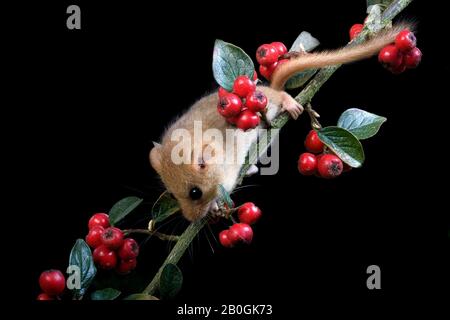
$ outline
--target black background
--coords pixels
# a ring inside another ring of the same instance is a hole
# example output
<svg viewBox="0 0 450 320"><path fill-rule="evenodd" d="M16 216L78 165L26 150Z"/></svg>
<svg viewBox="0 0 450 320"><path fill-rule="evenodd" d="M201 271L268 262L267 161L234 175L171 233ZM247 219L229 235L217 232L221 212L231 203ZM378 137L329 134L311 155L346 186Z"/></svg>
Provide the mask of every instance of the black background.
<svg viewBox="0 0 450 320"><path fill-rule="evenodd" d="M37 280L41 271L50 268L65 269L73 241L87 234L87 220L93 212L106 211L121 197L134 195L146 198L144 206L125 223L126 227L145 226L152 203L163 189L148 161L148 152L167 124L204 94L216 88L211 69L212 49L216 37L238 45L252 56L259 44L280 40L289 45L302 30L307 30L321 41L321 49L337 48L348 43L348 27L365 19L365 1L279 3L244 5L240 2L205 4L145 3L76 1L82 12L82 30L67 30L65 11L70 2L59 1L52 4L40 4L36 9L33 49L36 71L32 73L33 87L30 96L33 100L28 116L31 135L26 147L32 158L29 164L33 174L27 195L34 210L30 223L35 255L30 276L31 290L29 299L33 300L39 292ZM433 69L432 28L422 1L415 1L399 18L414 18L418 23L418 44L425 56L420 67L396 76L383 69L374 58L346 66L338 70L313 99L313 106L322 115L322 125L334 125L342 111L351 107L358 107L388 117L377 136L364 142L366 161L363 167L332 181L300 176L296 167L297 156L304 151L303 141L310 125L306 116L286 126L281 133L281 167L278 175L253 177L244 183L254 185L234 194L235 203L253 201L263 209L264 217L255 227L254 243L247 247L228 250L219 246L214 238L226 225L221 223L204 230L180 263L186 281L175 303L273 303L279 312L299 312L313 302L328 303L342 301L345 308L365 302L372 308L396 301L400 297L416 297L425 293L435 293L434 288L442 283L438 240L440 231L434 228L435 221L422 179L434 170L424 157L414 151L414 146L428 144L428 125L422 109L427 100L424 91ZM170 249L170 244L152 239L143 246L137 273L142 285L153 275ZM366 267L372 264L380 265L382 274L382 291L369 291L366 287ZM167 232L180 233L187 223L179 217L166 227Z"/></svg>

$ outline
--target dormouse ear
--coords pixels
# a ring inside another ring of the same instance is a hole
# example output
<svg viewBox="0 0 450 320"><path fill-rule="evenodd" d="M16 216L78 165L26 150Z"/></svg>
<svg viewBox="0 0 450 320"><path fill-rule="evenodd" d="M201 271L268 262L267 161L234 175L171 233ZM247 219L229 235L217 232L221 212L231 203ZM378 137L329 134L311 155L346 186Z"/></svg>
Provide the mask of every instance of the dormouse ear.
<svg viewBox="0 0 450 320"><path fill-rule="evenodd" d="M151 149L149 157L150 158L150 162L153 168L159 173L160 173L161 169L161 151L162 147L161 144L154 142L153 141L154 147Z"/></svg>

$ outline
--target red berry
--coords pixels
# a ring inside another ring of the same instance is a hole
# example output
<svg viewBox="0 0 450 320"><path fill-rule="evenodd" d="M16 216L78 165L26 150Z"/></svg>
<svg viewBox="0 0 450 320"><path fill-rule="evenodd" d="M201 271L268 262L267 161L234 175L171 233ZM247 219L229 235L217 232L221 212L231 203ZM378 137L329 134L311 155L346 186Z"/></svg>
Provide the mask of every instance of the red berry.
<svg viewBox="0 0 450 320"><path fill-rule="evenodd" d="M343 164L341 160L336 156L332 154L324 154L320 159L317 167L318 171L321 176L322 177L327 179L334 178L338 176L342 173L343 169Z"/></svg>
<svg viewBox="0 0 450 320"><path fill-rule="evenodd" d="M234 246L234 243L230 240L228 236L229 236L229 230L224 230L219 233L219 241L222 245L223 246L227 248L230 248Z"/></svg>
<svg viewBox="0 0 450 320"><path fill-rule="evenodd" d="M236 125L237 122L239 118L239 113L237 116L231 117L226 118L226 121L231 124Z"/></svg>
<svg viewBox="0 0 450 320"><path fill-rule="evenodd" d="M45 293L42 293L37 296L37 300L42 301L50 300L54 300L56 299L52 296Z"/></svg>
<svg viewBox="0 0 450 320"><path fill-rule="evenodd" d="M316 131L315 130L311 130L308 134L306 138L304 143L307 150L313 153L320 153L323 151L324 145L321 140L320 140Z"/></svg>
<svg viewBox="0 0 450 320"><path fill-rule="evenodd" d="M124 239L122 246L119 249L117 253L119 257L123 260L127 260L136 258L138 256L139 252L139 246L135 240L131 238L126 238L128 239Z"/></svg>
<svg viewBox="0 0 450 320"><path fill-rule="evenodd" d="M95 226L101 226L104 228L108 228L110 225L109 221L109 217L107 214L103 213L95 213L90 219L88 225L89 229L93 228Z"/></svg>
<svg viewBox="0 0 450 320"><path fill-rule="evenodd" d="M238 128L244 131L249 130L247 129L252 129L258 126L260 122L260 118L259 117L255 112L248 110L243 110L239 115L236 125Z"/></svg>
<svg viewBox="0 0 450 320"><path fill-rule="evenodd" d="M276 68L285 63L291 60L287 59L281 59L281 61L280 59L275 67Z"/></svg>
<svg viewBox="0 0 450 320"><path fill-rule="evenodd" d="M325 154L323 153L316 155L316 160L317 164L318 164L320 160ZM314 176L321 178L322 178L322 177L318 171L317 169L317 165L316 167L316 171L314 172Z"/></svg>
<svg viewBox="0 0 450 320"><path fill-rule="evenodd" d="M263 92L259 91L254 91L254 92L247 96L246 98L245 107L247 107L250 111L257 112L264 110L267 104L267 99Z"/></svg>
<svg viewBox="0 0 450 320"><path fill-rule="evenodd" d="M298 169L300 173L307 176L312 175L316 172L317 166L317 159L315 155L311 153L304 153L300 155L298 162Z"/></svg>
<svg viewBox="0 0 450 320"><path fill-rule="evenodd" d="M392 73L395 74L399 74L405 71L406 69L406 65L403 59L402 58L402 62L399 66L393 67L386 68Z"/></svg>
<svg viewBox="0 0 450 320"><path fill-rule="evenodd" d="M222 87L219 87L218 93L219 97L220 98L221 98L230 92L227 91L227 90Z"/></svg>
<svg viewBox="0 0 450 320"><path fill-rule="evenodd" d="M231 226L229 230L228 237L231 241L233 243L243 242L248 244L251 243L253 236L253 231L251 227L248 224L244 223L237 223L232 226Z"/></svg>
<svg viewBox="0 0 450 320"><path fill-rule="evenodd" d="M259 67L259 71L262 76L267 80L270 80L271 76L271 71L270 73L269 68L268 66L260 65Z"/></svg>
<svg viewBox="0 0 450 320"><path fill-rule="evenodd" d="M65 288L65 278L61 271L57 270L49 270L42 272L39 278L39 285L43 292L49 295L54 296L61 294Z"/></svg>
<svg viewBox="0 0 450 320"><path fill-rule="evenodd" d="M244 99L246 97L255 91L256 87L255 83L250 79L246 76L238 76L234 82L233 87L233 93Z"/></svg>
<svg viewBox="0 0 450 320"><path fill-rule="evenodd" d="M272 42L270 45L274 46L276 49L279 55L280 56L286 54L288 51L285 45L281 42Z"/></svg>
<svg viewBox="0 0 450 320"><path fill-rule="evenodd" d="M396 46L392 45L386 45L380 52L378 56L379 61L385 68L389 69L394 68L398 68L402 63L402 55L399 51Z"/></svg>
<svg viewBox="0 0 450 320"><path fill-rule="evenodd" d="M232 93L227 93L222 97L220 98L218 104L217 108L219 113L223 116L227 118L232 117L238 115L241 110L242 104L242 102L240 98L236 95Z"/></svg>
<svg viewBox="0 0 450 320"><path fill-rule="evenodd" d="M97 264L100 268L108 270L112 269L116 266L117 262L117 258L116 253L105 245L100 245L100 246L96 248L93 252L93 259L96 265Z"/></svg>
<svg viewBox="0 0 450 320"><path fill-rule="evenodd" d="M252 202L248 202L246 203L245 203L240 207L238 211L238 215L240 222L245 223L249 225L251 225L257 222L260 218L262 214L261 210L253 203Z"/></svg>
<svg viewBox="0 0 450 320"><path fill-rule="evenodd" d="M279 61L277 61L273 63L268 65L260 65L259 70L262 76L268 80L270 80L273 73L277 67L279 63ZM281 61L287 60L289 59L284 59Z"/></svg>
<svg viewBox="0 0 450 320"><path fill-rule="evenodd" d="M403 52L406 52L416 47L416 43L417 41L415 35L410 30L406 29L405 29L398 34L395 40L395 45L397 49Z"/></svg>
<svg viewBox="0 0 450 320"><path fill-rule="evenodd" d="M408 68L415 68L419 65L420 61L421 63L422 53L419 48L416 47L412 49L404 54L404 63L407 69Z"/></svg>
<svg viewBox="0 0 450 320"><path fill-rule="evenodd" d="M116 268L116 272L120 274L127 274L129 273L136 268L137 264L137 260L134 258L130 258L132 259L121 260L119 263Z"/></svg>
<svg viewBox="0 0 450 320"><path fill-rule="evenodd" d="M258 78L257 72L255 71L254 70L253 79L255 82Z"/></svg>
<svg viewBox="0 0 450 320"><path fill-rule="evenodd" d="M256 58L259 64L262 65L268 65L273 63L277 61L279 56L278 50L277 50L275 46L267 44L262 44L257 50L256 54Z"/></svg>
<svg viewBox="0 0 450 320"><path fill-rule="evenodd" d="M364 26L363 24L355 24L350 28L349 32L350 40L352 40L363 30Z"/></svg>
<svg viewBox="0 0 450 320"><path fill-rule="evenodd" d="M102 240L101 237L104 231L104 228L98 225L96 226L95 226L90 229L88 234L85 239L86 239L86 243L92 248L95 248L102 244Z"/></svg>
<svg viewBox="0 0 450 320"><path fill-rule="evenodd" d="M102 235L101 236L102 243L109 248L113 250L115 250L121 247L123 243L123 232L119 229L115 227L111 227L106 229L105 229Z"/></svg>

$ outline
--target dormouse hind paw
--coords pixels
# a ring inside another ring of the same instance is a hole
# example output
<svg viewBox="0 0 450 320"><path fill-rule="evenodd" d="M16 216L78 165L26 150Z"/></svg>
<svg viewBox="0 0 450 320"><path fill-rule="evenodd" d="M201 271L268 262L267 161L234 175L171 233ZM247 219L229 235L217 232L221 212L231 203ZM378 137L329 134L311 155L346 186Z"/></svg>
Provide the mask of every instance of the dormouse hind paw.
<svg viewBox="0 0 450 320"><path fill-rule="evenodd" d="M302 105L300 104L293 98L288 94L286 93L283 98L282 102L282 106L281 110L289 113L291 117L295 120L303 113L304 109Z"/></svg>

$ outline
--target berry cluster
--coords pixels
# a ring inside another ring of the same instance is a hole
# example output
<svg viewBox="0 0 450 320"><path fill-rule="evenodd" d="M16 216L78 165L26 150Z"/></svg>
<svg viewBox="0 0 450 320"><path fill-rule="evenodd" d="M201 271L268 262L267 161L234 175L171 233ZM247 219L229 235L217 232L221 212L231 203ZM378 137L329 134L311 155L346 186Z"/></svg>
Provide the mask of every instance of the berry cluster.
<svg viewBox="0 0 450 320"><path fill-rule="evenodd" d="M42 272L39 278L39 283L40 287L43 292L37 296L37 300L53 300L57 299L59 295L60 295L64 292L66 281L64 276L62 272L59 270L50 269L52 270L47 270Z"/></svg>
<svg viewBox="0 0 450 320"><path fill-rule="evenodd" d="M269 44L264 44L259 47L256 52L256 58L259 64L260 64L259 69L260 74L265 78L270 81L272 75L276 68L280 65L289 60L281 57L288 52L286 46L281 42L273 42Z"/></svg>
<svg viewBox="0 0 450 320"><path fill-rule="evenodd" d="M338 176L343 172L351 169L352 168L343 163L341 159L335 155L330 153L324 153L324 144L320 140L316 131L312 129L307 136L305 142L305 148L309 151L301 154L298 161L298 169L300 173L307 176L314 175L328 179L334 178Z"/></svg>
<svg viewBox="0 0 450 320"><path fill-rule="evenodd" d="M114 269L120 274L127 274L136 268L137 263L136 259L139 253L139 246L135 240L131 238L124 239L123 231L118 228L110 226L109 218L107 214L103 213L96 213L90 219L88 225L89 231L86 237L86 242L93 250L93 259L96 265L101 268L107 270Z"/></svg>
<svg viewBox="0 0 450 320"><path fill-rule="evenodd" d="M252 242L253 236L253 231L250 225L256 223L260 218L262 214L260 209L252 202L247 202L238 208L238 216L240 223L234 223L229 229L221 231L219 235L219 240L221 244L225 247L229 248L233 247L239 243L243 243L248 244Z"/></svg>
<svg viewBox="0 0 450 320"><path fill-rule="evenodd" d="M259 125L260 121L260 117L258 113L263 111L267 105L267 99L263 92L256 90L256 72L253 81L246 76L240 76L235 79L233 86L233 92L229 92L223 88L219 88L219 100L217 108L219 113L230 123L235 125L240 129L245 130L252 129Z"/></svg>
<svg viewBox="0 0 450 320"><path fill-rule="evenodd" d="M422 52L416 46L417 41L414 33L407 29L405 29L398 34L395 40L395 43L388 45L381 50L378 56L379 62L388 70L395 74L401 73L408 69L414 68L418 66L422 57Z"/></svg>

